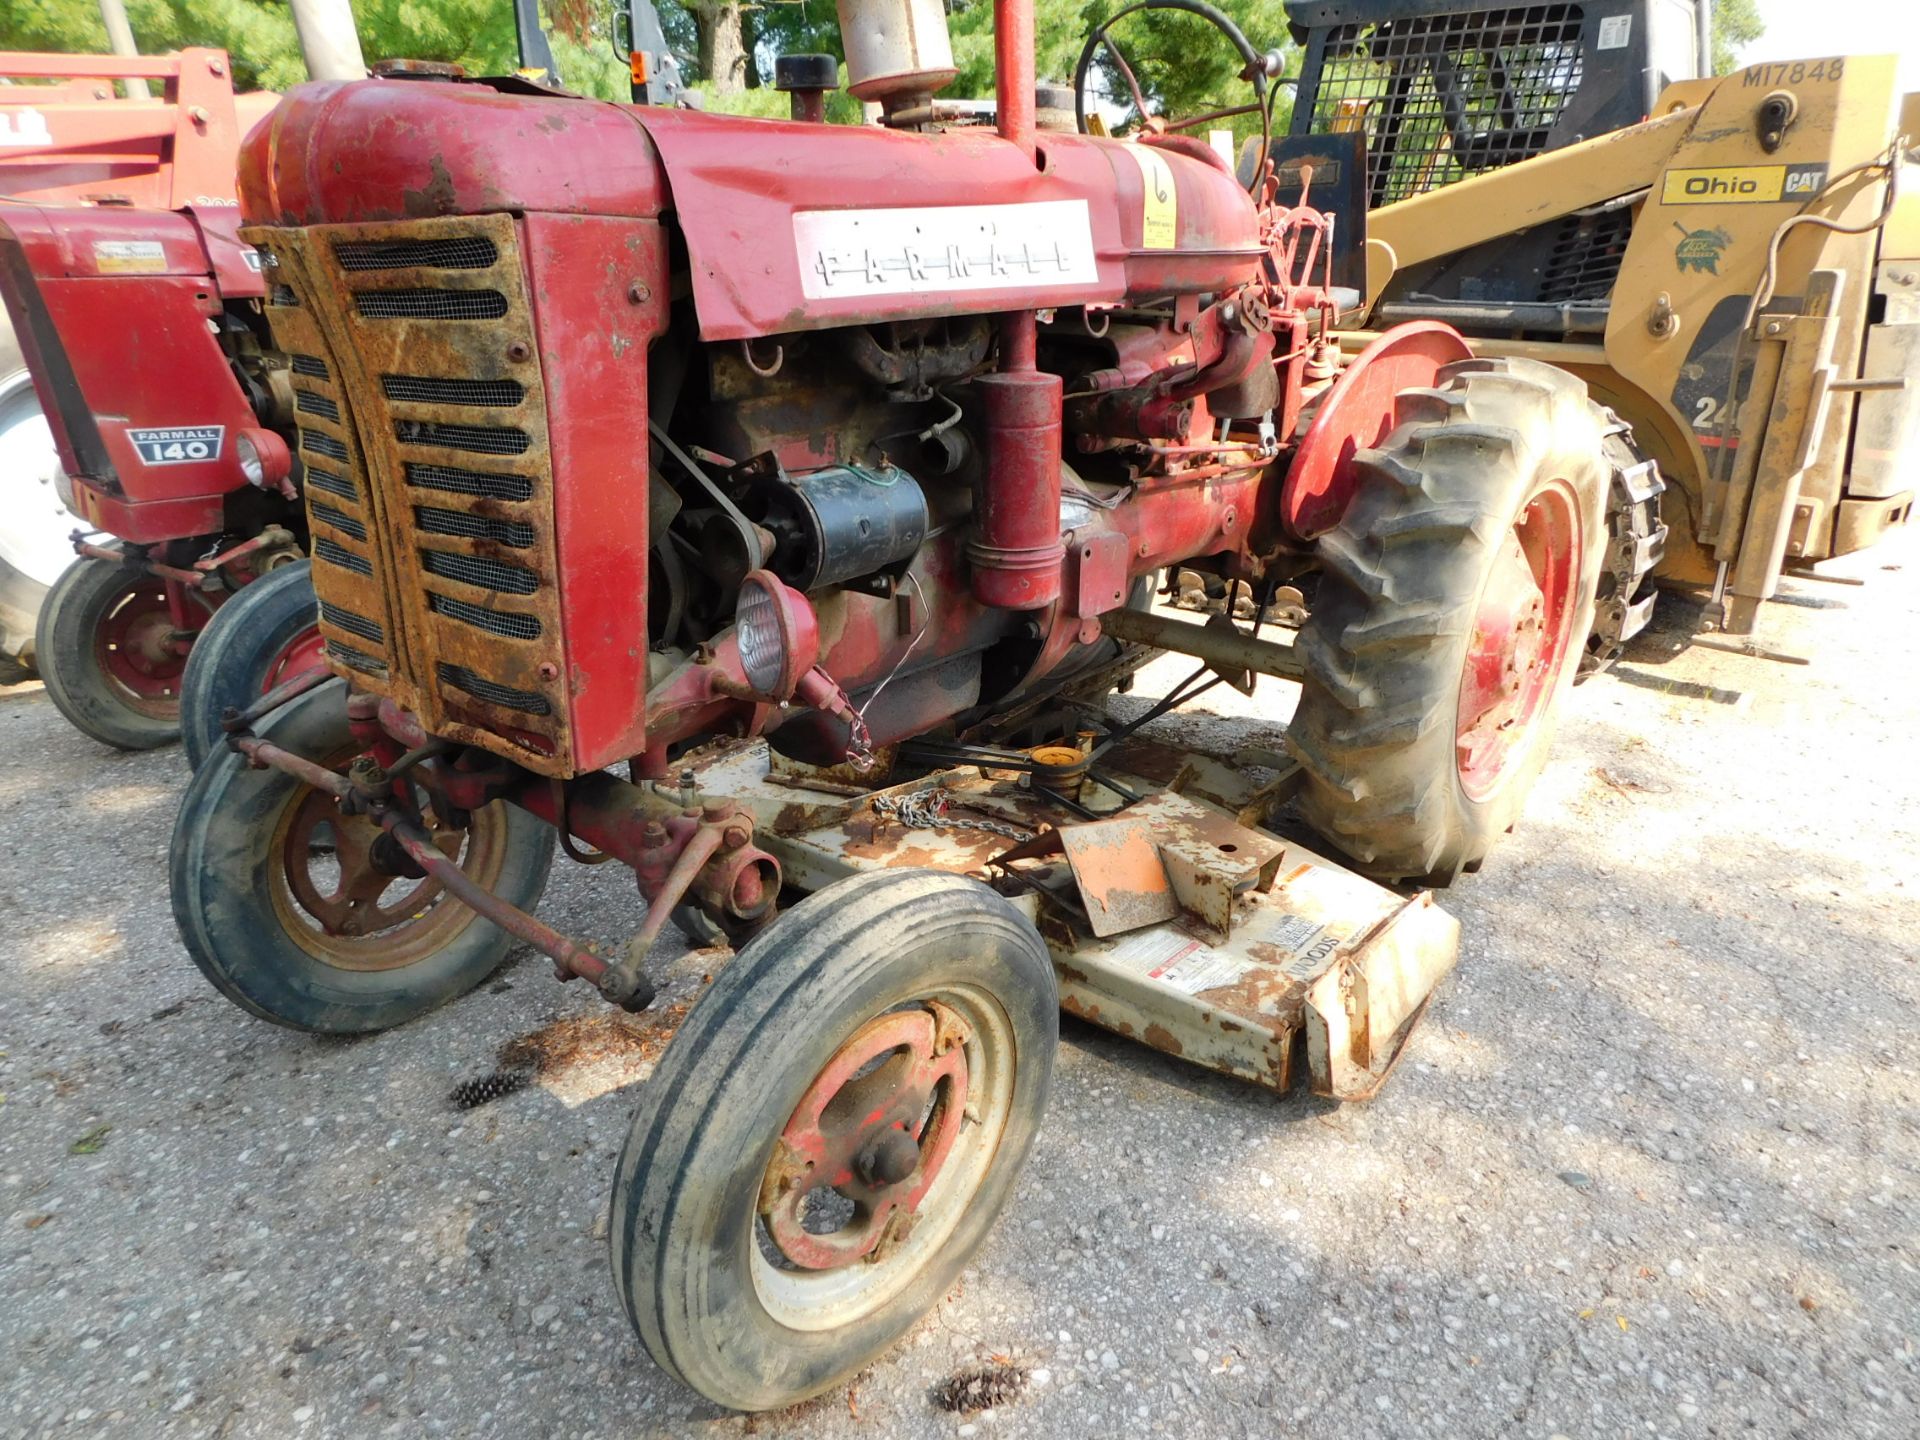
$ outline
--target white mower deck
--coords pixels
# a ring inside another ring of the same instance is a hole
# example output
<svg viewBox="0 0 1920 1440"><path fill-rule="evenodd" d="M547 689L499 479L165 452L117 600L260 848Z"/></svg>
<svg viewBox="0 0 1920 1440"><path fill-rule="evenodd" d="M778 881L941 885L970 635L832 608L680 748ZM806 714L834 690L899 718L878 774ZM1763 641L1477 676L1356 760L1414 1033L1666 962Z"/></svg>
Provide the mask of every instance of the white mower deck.
<svg viewBox="0 0 1920 1440"><path fill-rule="evenodd" d="M1103 773L1142 798L1109 818L1084 819L1016 774L968 764L871 791L850 783L846 769L820 773L779 760L760 742L724 742L687 757L698 793L734 798L755 816L755 842L780 859L787 883L808 892L863 871L904 865L946 870L986 880L1034 918L1054 957L1065 1011L1163 1051L1283 1092L1294 1085L1302 1035L1311 1091L1343 1100L1371 1098L1385 1079L1437 985L1457 960L1459 923L1424 891L1408 898L1348 870L1305 846L1255 827L1276 787L1255 791L1240 764L1183 753L1169 781L1167 747L1131 740L1104 757ZM1115 809L1124 799L1089 776L1079 799L1087 810Z"/></svg>

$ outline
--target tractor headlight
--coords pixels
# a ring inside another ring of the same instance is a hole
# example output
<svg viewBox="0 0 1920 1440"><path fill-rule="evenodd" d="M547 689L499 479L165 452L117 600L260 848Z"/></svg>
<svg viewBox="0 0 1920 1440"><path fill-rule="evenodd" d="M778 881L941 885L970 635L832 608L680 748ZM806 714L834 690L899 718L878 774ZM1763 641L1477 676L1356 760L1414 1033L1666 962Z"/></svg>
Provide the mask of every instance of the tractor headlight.
<svg viewBox="0 0 1920 1440"><path fill-rule="evenodd" d="M768 571L755 570L743 578L735 615L736 641L745 680L754 693L776 700L787 700L817 658L818 642L817 626L808 601Z"/></svg>
<svg viewBox="0 0 1920 1440"><path fill-rule="evenodd" d="M286 443L274 432L261 429L245 429L236 434L234 444L235 458L247 483L255 488L280 490L292 471L292 458Z"/></svg>

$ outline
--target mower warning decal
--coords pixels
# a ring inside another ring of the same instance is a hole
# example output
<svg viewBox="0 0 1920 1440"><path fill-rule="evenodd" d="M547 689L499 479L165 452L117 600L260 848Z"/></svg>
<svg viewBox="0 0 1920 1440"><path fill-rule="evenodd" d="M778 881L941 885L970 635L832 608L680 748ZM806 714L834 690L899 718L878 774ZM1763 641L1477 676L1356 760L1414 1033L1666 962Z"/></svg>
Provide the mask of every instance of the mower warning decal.
<svg viewBox="0 0 1920 1440"><path fill-rule="evenodd" d="M218 459L222 448L225 426L200 426L128 429L127 434L141 461L149 466L195 463Z"/></svg>
<svg viewBox="0 0 1920 1440"><path fill-rule="evenodd" d="M1827 167L1823 164L1803 164L1670 169L1663 178L1661 200L1667 205L1751 203L1772 203L1809 200L1818 195L1826 183Z"/></svg>
<svg viewBox="0 0 1920 1440"><path fill-rule="evenodd" d="M803 294L808 299L853 298L878 295L966 292L1095 284L1098 276L1089 212L1085 200L1001 204L796 212L793 223Z"/></svg>
<svg viewBox="0 0 1920 1440"><path fill-rule="evenodd" d="M1177 190L1173 173L1165 158L1145 145L1134 144L1124 147L1140 168L1143 184L1142 247L1151 250L1175 248L1177 235Z"/></svg>

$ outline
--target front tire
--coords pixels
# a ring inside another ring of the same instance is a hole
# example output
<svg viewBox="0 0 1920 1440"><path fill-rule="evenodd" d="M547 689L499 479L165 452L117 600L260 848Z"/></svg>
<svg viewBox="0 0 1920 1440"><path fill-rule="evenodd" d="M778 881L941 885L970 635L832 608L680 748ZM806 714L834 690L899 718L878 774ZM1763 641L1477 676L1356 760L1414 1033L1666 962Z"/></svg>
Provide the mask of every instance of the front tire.
<svg viewBox="0 0 1920 1440"><path fill-rule="evenodd" d="M254 1016L301 1031L339 1035L377 1032L408 1021L472 989L501 965L512 939L428 880L387 880L367 863L375 822L342 815L331 797L276 769L255 769L236 751L211 754L183 795L170 850L172 906L180 935L196 965L221 993ZM477 812L465 831L440 826L428 815L430 834L468 875L495 895L525 910L538 903L553 856L553 831L526 812L498 801ZM346 721L346 685L336 681L296 697L255 726L256 733L303 757L342 767L357 751Z"/></svg>
<svg viewBox="0 0 1920 1440"><path fill-rule="evenodd" d="M187 659L181 690L181 735L190 767L197 770L224 739L221 718L227 708L243 709L267 691L305 668L324 666L310 562L303 559L276 568L242 588L222 606L195 641Z"/></svg>
<svg viewBox="0 0 1920 1440"><path fill-rule="evenodd" d="M1548 752L1552 725L1583 654L1607 541L1606 509L1611 472L1602 443L1608 421L1576 378L1537 361L1480 359L1445 366L1435 385L1397 396L1395 429L1379 447L1356 454L1357 490L1340 523L1318 542L1325 573L1317 604L1298 641L1306 673L1287 745L1303 767L1302 813L1319 832L1376 878L1443 884L1477 865L1517 817Z"/></svg>
<svg viewBox="0 0 1920 1440"><path fill-rule="evenodd" d="M616 1283L638 1336L660 1367L718 1404L748 1412L784 1407L831 1388L887 1349L946 1292L984 1239L1015 1184L1044 1112L1058 1032L1057 984L1036 929L1004 899L965 876L892 869L841 881L784 912L722 971L689 1014L644 1090L617 1172L612 1204L612 1260Z"/></svg>
<svg viewBox="0 0 1920 1440"><path fill-rule="evenodd" d="M179 735L180 689L186 659L172 640L176 628L168 603L166 582L138 567L83 557L70 566L53 585L40 612L35 647L37 667L57 708L79 730L102 743L124 750L146 750L172 742ZM187 590L188 621L196 631L213 612L216 601L200 590Z"/></svg>

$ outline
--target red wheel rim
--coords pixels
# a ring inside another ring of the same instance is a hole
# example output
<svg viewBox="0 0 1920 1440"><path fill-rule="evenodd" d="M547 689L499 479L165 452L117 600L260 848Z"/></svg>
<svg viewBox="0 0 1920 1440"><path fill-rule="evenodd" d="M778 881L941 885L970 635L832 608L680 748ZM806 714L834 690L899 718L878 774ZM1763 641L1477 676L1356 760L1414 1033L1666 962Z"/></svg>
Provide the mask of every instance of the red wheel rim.
<svg viewBox="0 0 1920 1440"><path fill-rule="evenodd" d="M1534 743L1571 645L1581 539L1578 504L1568 484L1555 479L1532 494L1507 532L1481 595L1461 679L1456 725L1456 762L1462 789L1475 801L1488 798Z"/></svg>
<svg viewBox="0 0 1920 1440"><path fill-rule="evenodd" d="M823 1271L849 1265L871 1256L889 1235L904 1235L952 1148L967 1105L967 1024L949 1007L932 1000L870 1020L839 1049L806 1091L783 1132L763 1185L759 1208L770 1238L789 1262L803 1270ZM823 1231L820 1200L828 1200L841 1211Z"/></svg>
<svg viewBox="0 0 1920 1440"><path fill-rule="evenodd" d="M124 704L139 713L161 719L178 715L180 682L192 636L203 627L213 607L203 595L183 590L178 615L170 602L167 583L156 577L136 574L113 599L94 633L94 657L97 667Z"/></svg>
<svg viewBox="0 0 1920 1440"><path fill-rule="evenodd" d="M264 674L261 689L263 694L299 674L325 668L324 638L316 625L304 629L277 652Z"/></svg>

